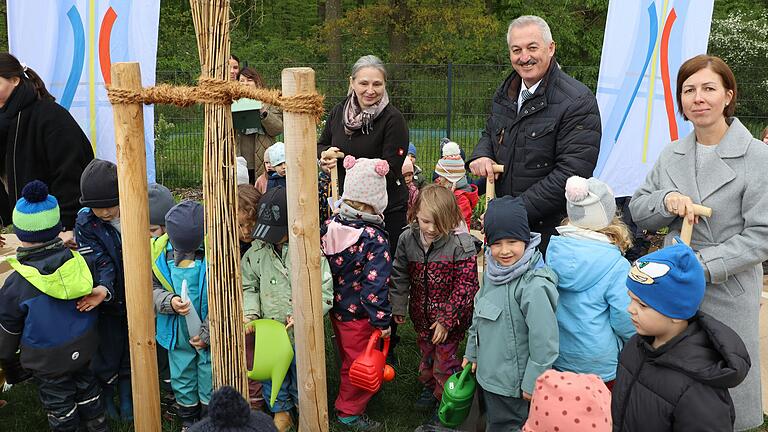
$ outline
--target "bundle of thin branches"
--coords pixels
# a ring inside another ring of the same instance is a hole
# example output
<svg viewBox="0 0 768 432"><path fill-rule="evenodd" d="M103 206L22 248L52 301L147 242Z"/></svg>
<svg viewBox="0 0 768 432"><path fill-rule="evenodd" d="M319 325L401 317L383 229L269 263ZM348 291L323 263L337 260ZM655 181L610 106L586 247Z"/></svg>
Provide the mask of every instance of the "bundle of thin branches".
<svg viewBox="0 0 768 432"><path fill-rule="evenodd" d="M206 238L206 252L208 263L208 298L213 382L215 389L224 385L232 386L247 398L247 381L245 359L245 349L239 252L239 246L236 228L237 201L235 151L231 112L227 105L208 103L205 107L205 132L203 194L205 206ZM229 0L190 0L192 15L197 37L202 77L220 81L228 78L228 62L230 49L229 30Z"/></svg>

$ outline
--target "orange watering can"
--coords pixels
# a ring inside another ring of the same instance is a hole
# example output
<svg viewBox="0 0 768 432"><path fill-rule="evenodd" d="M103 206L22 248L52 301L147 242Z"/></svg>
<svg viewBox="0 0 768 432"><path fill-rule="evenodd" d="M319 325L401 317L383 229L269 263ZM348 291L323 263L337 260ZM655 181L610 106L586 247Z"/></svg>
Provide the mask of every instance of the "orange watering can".
<svg viewBox="0 0 768 432"><path fill-rule="evenodd" d="M375 329L370 338L365 352L358 357L350 366L349 375L350 383L359 388L372 392L377 392L380 388L383 381L390 381L394 379L394 369L385 362L389 347L390 342L390 338L384 338L383 349L381 350L374 348L381 336L381 330Z"/></svg>

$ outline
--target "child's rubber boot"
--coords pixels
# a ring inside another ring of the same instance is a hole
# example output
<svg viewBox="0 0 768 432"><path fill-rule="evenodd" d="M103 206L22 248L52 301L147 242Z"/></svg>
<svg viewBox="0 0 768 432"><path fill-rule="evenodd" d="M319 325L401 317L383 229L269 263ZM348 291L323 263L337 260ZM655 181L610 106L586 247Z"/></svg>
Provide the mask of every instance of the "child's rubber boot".
<svg viewBox="0 0 768 432"><path fill-rule="evenodd" d="M183 432L187 430L199 420L200 414L200 406L198 405L188 407L180 405L178 411L177 411L179 419L182 424L181 432Z"/></svg>
<svg viewBox="0 0 768 432"><path fill-rule="evenodd" d="M120 401L120 417L125 422L133 422L133 405L132 398L131 379L128 377L118 379L118 389Z"/></svg>
<svg viewBox="0 0 768 432"><path fill-rule="evenodd" d="M278 412L274 414L274 424L278 432L286 432L290 430L293 425L293 421L289 411L281 411L283 412Z"/></svg>
<svg viewBox="0 0 768 432"><path fill-rule="evenodd" d="M337 417L340 424L345 428L344 430L359 432L375 432L383 430L383 424L369 418L366 414L361 414L363 415L348 417Z"/></svg>
<svg viewBox="0 0 768 432"><path fill-rule="evenodd" d="M85 429L89 432L107 432L108 430L106 415L103 414L93 419L87 420L84 423Z"/></svg>
<svg viewBox="0 0 768 432"><path fill-rule="evenodd" d="M433 390L426 387L424 387L419 397L414 404L414 408L421 410L432 410L438 405L438 401L434 395Z"/></svg>
<svg viewBox="0 0 768 432"><path fill-rule="evenodd" d="M115 388L114 384L105 384L102 388L102 392L101 397L104 403L105 412L107 416L110 420L119 420L120 418L114 399L114 392Z"/></svg>

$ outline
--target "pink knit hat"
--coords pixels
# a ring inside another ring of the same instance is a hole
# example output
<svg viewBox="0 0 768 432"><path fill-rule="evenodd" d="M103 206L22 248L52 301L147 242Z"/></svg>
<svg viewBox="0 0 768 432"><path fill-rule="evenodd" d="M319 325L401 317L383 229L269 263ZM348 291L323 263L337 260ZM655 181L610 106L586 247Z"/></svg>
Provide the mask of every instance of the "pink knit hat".
<svg viewBox="0 0 768 432"><path fill-rule="evenodd" d="M348 154L343 161L343 165L346 170L344 182L344 190L341 198L345 200L351 200L370 205L375 210L377 214L382 214L388 203L386 175L389 171L389 165L387 161L380 159L355 158Z"/></svg>
<svg viewBox="0 0 768 432"><path fill-rule="evenodd" d="M410 173L412 174L415 172L413 164L410 159L410 158L406 157L403 163L402 168L402 174Z"/></svg>
<svg viewBox="0 0 768 432"><path fill-rule="evenodd" d="M570 372L559 372L552 370L548 370L537 379L528 419L523 428L523 432L608 432L612 431L611 406L611 395L609 390L598 376L589 374L578 374Z"/></svg>

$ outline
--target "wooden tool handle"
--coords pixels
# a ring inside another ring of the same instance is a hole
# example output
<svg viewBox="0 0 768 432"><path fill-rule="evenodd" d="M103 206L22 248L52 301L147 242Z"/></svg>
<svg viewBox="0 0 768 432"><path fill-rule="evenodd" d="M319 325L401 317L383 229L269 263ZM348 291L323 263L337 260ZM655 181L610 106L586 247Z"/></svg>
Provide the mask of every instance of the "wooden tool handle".
<svg viewBox="0 0 768 432"><path fill-rule="evenodd" d="M339 197L339 189L338 184L339 180L338 175L338 170L337 166L330 169L331 183L331 193L332 199L334 203L338 201ZM335 158L337 159L345 157L344 153L340 151L335 151L330 149L321 153L321 157L326 158Z"/></svg>
<svg viewBox="0 0 768 432"><path fill-rule="evenodd" d="M688 221L688 218L684 217L682 226L680 234L681 239L686 245L690 245L691 240L692 236L693 224ZM693 205L694 210L694 214L698 216L711 217L712 213L712 209L711 208L696 204Z"/></svg>
<svg viewBox="0 0 768 432"><path fill-rule="evenodd" d="M495 182L492 183L486 180L486 206L489 204L491 200L495 198ZM504 173L504 165L494 164L493 163L492 170L495 173Z"/></svg>

